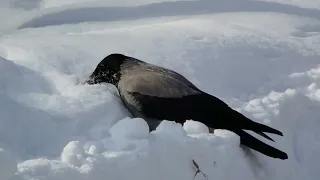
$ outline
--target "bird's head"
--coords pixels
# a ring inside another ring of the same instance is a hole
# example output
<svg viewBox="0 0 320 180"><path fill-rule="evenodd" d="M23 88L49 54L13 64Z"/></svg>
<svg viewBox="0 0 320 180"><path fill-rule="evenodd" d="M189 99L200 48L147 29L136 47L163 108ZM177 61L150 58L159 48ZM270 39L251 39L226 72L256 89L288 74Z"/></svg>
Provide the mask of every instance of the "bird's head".
<svg viewBox="0 0 320 180"><path fill-rule="evenodd" d="M93 73L90 76L86 83L91 84L106 83L110 83L116 86L120 79L120 71L121 65L127 60L131 58L122 54L111 54L107 56L97 65L97 66Z"/></svg>

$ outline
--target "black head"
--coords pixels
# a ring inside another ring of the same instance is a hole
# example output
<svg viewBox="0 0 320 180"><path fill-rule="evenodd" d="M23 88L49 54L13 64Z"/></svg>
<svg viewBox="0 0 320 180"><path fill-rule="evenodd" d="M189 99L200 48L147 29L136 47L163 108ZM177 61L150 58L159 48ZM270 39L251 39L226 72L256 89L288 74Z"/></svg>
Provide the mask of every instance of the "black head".
<svg viewBox="0 0 320 180"><path fill-rule="evenodd" d="M90 76L86 83L90 84L107 83L115 84L116 86L120 78L120 66L127 60L131 58L122 54L111 54L106 57L99 63L94 71Z"/></svg>

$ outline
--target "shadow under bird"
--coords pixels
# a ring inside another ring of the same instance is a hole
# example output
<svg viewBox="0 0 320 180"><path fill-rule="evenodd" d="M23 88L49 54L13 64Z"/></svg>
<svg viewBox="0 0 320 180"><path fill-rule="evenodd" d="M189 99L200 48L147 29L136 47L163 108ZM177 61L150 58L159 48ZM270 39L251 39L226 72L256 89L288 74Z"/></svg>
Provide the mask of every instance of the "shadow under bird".
<svg viewBox="0 0 320 180"><path fill-rule="evenodd" d="M87 84L110 83L117 87L122 100L134 117L140 117L145 119L148 123L151 130L154 130L159 123L163 120L168 120L177 122L182 124L187 120L195 120L203 123L211 129L225 129L233 132L240 136L240 142L241 144L273 158L286 159L288 158L287 154L261 141L243 130L250 130L272 141L275 141L264 133L271 133L283 136L281 132L273 128L253 121L231 108L221 100L207 93L202 91L180 74L174 71L142 61L138 59L121 54L110 54L99 63L94 71L86 82Z"/></svg>

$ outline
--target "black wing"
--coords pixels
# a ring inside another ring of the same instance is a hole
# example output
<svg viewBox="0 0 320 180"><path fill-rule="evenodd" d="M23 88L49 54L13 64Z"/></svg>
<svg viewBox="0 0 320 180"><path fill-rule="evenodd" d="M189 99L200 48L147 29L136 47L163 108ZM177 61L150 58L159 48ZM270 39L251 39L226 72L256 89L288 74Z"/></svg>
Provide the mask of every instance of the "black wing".
<svg viewBox="0 0 320 180"><path fill-rule="evenodd" d="M178 98L164 98L145 95L135 92L129 94L140 103L141 111L144 115L144 116L152 119L167 120L175 121L183 124L186 120L191 119L202 122L208 126L217 129L227 129L232 131L240 136L240 142L244 145L264 154L271 157L283 159L287 159L288 158L287 154L257 139L243 130L244 129L250 129L268 139L274 141L262 132L265 131L279 134L280 132L274 129L264 125L256 123L248 119L243 120L239 117L245 117L236 115L238 119L233 119L236 112L230 108L224 103L218 99L212 100L213 96L202 94L191 95ZM246 126L250 128L242 128Z"/></svg>
<svg viewBox="0 0 320 180"><path fill-rule="evenodd" d="M228 112L230 108L222 101L216 98L215 99L217 100L213 101L211 100L215 97L205 94L205 93L189 95L180 97L172 98L151 96L147 95L137 92L130 92L130 94L134 100L138 103L140 107L139 111L144 114L145 117L157 119L162 120L169 120L178 122L183 123L187 120L193 119L191 120L199 121L205 124L209 127L214 127L216 128L225 126L221 120Z"/></svg>

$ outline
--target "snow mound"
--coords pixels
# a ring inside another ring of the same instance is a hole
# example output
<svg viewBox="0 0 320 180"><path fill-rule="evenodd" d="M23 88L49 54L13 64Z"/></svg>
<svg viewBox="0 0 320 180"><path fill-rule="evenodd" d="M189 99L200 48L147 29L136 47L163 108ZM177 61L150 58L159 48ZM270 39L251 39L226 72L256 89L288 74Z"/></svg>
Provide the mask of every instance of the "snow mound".
<svg viewBox="0 0 320 180"><path fill-rule="evenodd" d="M112 180L133 178L134 179L171 179L171 178L180 179L192 178L196 172L192 161L193 159L210 178L220 178L227 177L234 178L239 177L253 179L255 178L251 171L244 158L238 143L231 143L227 141L215 141L217 137L213 135L196 137L181 136L177 139L169 137L166 134L154 131L149 137L136 139L130 138L120 140L112 136L95 142L89 141L71 141L64 147L61 156L61 161L41 159L33 159L19 164L18 176L24 179L31 176L35 177L39 177L44 174L50 172L46 177L54 179L66 179L70 178L89 179L104 179L107 177ZM237 172L228 175L224 173L229 170L230 166L235 168L239 165L242 165L242 169L246 172ZM160 126L165 126L170 127L172 124L165 123ZM226 156L228 159L229 163L226 164ZM197 179L203 178L198 175ZM231 160L236 161L231 164Z"/></svg>
<svg viewBox="0 0 320 180"><path fill-rule="evenodd" d="M208 127L204 124L200 122L191 120L187 120L183 125L183 127L187 133L188 134L194 134L209 133L209 131Z"/></svg>
<svg viewBox="0 0 320 180"><path fill-rule="evenodd" d="M81 145L79 141L71 141L65 146L61 155L61 161L64 163L71 164L76 166L82 164L82 162L84 159L83 155L84 151L82 146Z"/></svg>
<svg viewBox="0 0 320 180"><path fill-rule="evenodd" d="M186 136L186 132L183 128L181 124L171 121L169 121L165 120L161 122L156 129L156 133L166 134L173 137L173 138Z"/></svg>
<svg viewBox="0 0 320 180"><path fill-rule="evenodd" d="M148 136L149 132L149 127L145 120L140 118L136 118L132 119L131 118L127 118L118 122L109 129L110 133L113 138L133 138L140 139L145 138Z"/></svg>

